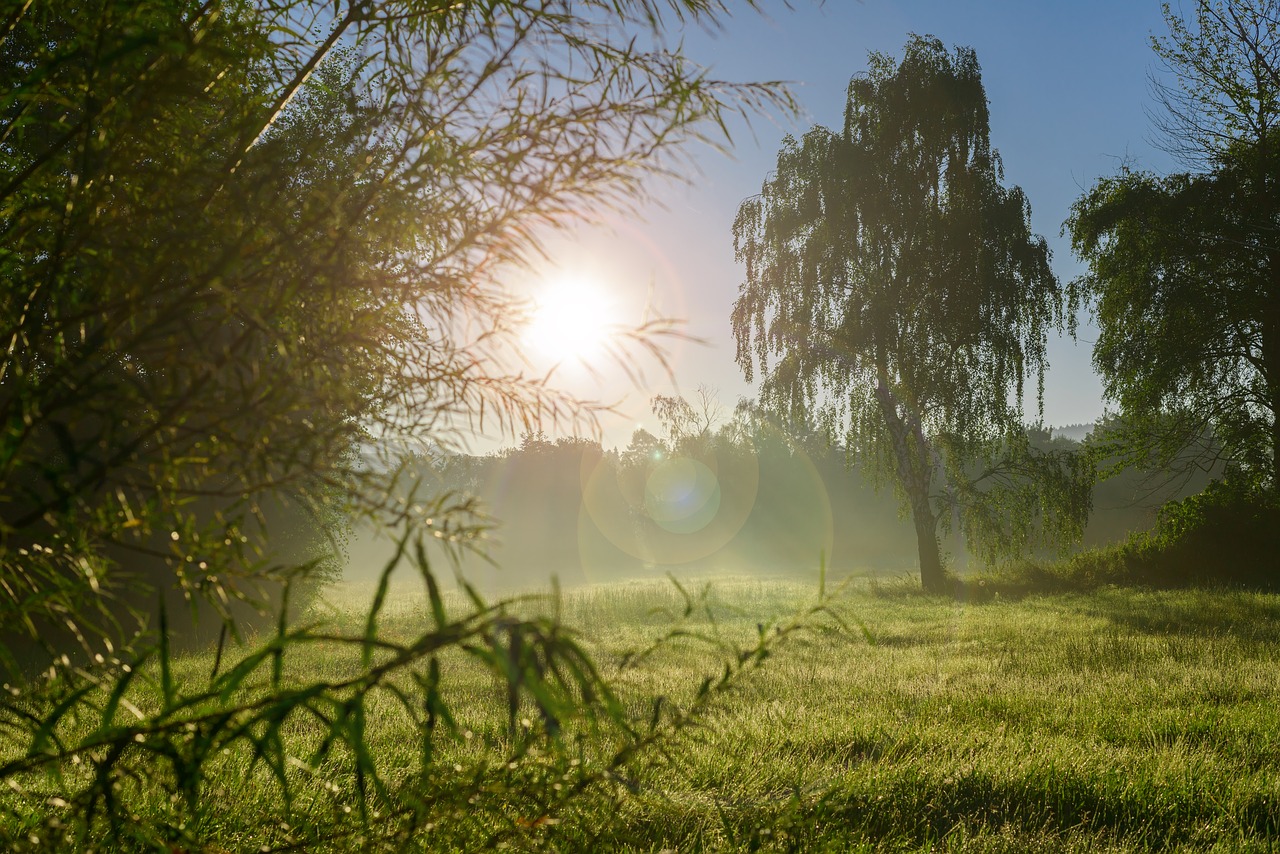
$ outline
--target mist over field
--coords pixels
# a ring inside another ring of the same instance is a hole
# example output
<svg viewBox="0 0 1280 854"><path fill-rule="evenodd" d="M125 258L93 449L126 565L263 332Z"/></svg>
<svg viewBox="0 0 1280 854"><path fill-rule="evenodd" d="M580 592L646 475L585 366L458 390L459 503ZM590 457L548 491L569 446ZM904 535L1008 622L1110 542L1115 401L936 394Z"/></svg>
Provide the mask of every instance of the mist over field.
<svg viewBox="0 0 1280 854"><path fill-rule="evenodd" d="M400 473L407 492L411 483L424 493L474 497L494 527L458 549L456 563L441 556L438 566L446 580L454 573L487 592L548 588L553 576L563 588L638 579L748 575L812 580L822 561L833 575L889 579L912 575L918 564L916 534L891 486L847 462L840 448L788 438L777 428L765 428L746 438L739 425L727 424L698 437L657 437L639 430L626 448L604 450L597 441L585 439L550 440L532 433L518 446L483 455L449 454L412 458ZM1158 507L1168 501L1201 491L1211 475L1127 470L1094 486L1093 509L1081 546L1087 548L1115 543L1155 525ZM345 580L366 582L375 579L395 552L395 531L366 523L355 527L346 546ZM1082 424L1035 433L1044 446L1077 450L1095 426ZM987 568L980 558L969 553L958 529L942 538L953 569L961 573Z"/></svg>

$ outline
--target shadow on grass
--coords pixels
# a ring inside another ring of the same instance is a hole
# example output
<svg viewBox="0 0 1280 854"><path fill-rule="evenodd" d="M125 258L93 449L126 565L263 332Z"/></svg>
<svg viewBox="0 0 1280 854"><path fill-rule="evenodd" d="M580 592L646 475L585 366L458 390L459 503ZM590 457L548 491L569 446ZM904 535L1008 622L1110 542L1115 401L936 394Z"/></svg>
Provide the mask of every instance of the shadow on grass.
<svg viewBox="0 0 1280 854"><path fill-rule="evenodd" d="M1132 778L1119 773L1083 771L1047 763L1006 776L975 770L959 772L890 765L837 784L813 801L801 793L769 799L715 802L711 807L665 805L622 825L621 834L631 845L643 839L656 848L671 844L674 829L696 839L711 829L713 836L699 841L709 847L749 850L930 850L941 841L946 851L983 837L1058 843L1091 839L1150 852L1186 846L1198 850L1228 836L1240 843L1270 844L1280 832L1280 801L1261 788L1239 792L1226 803L1198 784L1171 785L1155 778ZM1028 850L1015 843L1003 850Z"/></svg>
<svg viewBox="0 0 1280 854"><path fill-rule="evenodd" d="M1140 842L1154 849L1205 842L1228 827L1244 838L1273 839L1280 828L1280 804L1266 791L1241 792L1230 804L1220 804L1197 786L1171 787L1152 780L1132 780L1118 774L1097 774L1048 765L1004 778L981 772L940 775L904 769L882 775L869 786L865 780L832 790L802 816L803 823L842 830L881 843L891 840L920 844L943 839L958 827L991 830L1013 827L1027 833L1038 832L1061 838L1069 833L1104 836Z"/></svg>
<svg viewBox="0 0 1280 854"><path fill-rule="evenodd" d="M1028 597L1077 592L1085 592L1080 588L1066 583L1047 573L1036 573L1031 566L1019 567L1017 574L1006 573L964 577L948 576L947 590L940 592L927 591L922 588L919 579L908 576L901 576L886 580L874 579L865 587L868 595L878 599L908 601L955 601L967 604L985 604L997 601L1019 601Z"/></svg>
<svg viewBox="0 0 1280 854"><path fill-rule="evenodd" d="M1201 637L1217 637L1228 636L1255 641L1280 642L1280 595L1227 589L1197 589L1178 591L1151 591L1143 592L1109 589L1096 592L1079 603L1083 611L1109 620L1118 625L1137 632L1154 635L1187 635Z"/></svg>
<svg viewBox="0 0 1280 854"><path fill-rule="evenodd" d="M1101 617L1120 627L1147 635L1184 635L1200 637L1230 636L1262 642L1280 641L1280 594L1263 590L1252 590L1229 586L1196 585L1177 588L1110 584L1103 586L1076 585L1059 577L1045 579L1026 575L1015 577L954 580L955 601L979 605L1003 600L1013 602L1033 597L1071 597L1075 608L1084 615Z"/></svg>
<svg viewBox="0 0 1280 854"><path fill-rule="evenodd" d="M1017 602L1036 597L1070 597L1081 614L1104 618L1120 627L1149 635L1183 635L1203 637L1232 636L1262 642L1280 641L1280 592L1259 587L1207 583L1174 585L1126 584L1070 573L1070 562L1055 564L1022 564L1000 573L949 579L950 590L943 594L924 592L916 579L904 577L868 585L867 592L876 598L901 601L938 602L952 601L969 605L984 605L1001 602Z"/></svg>

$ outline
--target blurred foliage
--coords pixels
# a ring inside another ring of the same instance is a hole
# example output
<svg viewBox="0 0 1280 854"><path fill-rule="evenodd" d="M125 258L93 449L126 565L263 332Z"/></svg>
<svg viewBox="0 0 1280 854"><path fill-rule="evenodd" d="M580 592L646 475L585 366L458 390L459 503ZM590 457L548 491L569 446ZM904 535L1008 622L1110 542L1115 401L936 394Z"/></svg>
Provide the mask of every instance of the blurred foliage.
<svg viewBox="0 0 1280 854"><path fill-rule="evenodd" d="M849 633L820 584L818 600L786 618L761 623L747 640L722 634L707 592L675 587L680 605L663 632L627 656L605 678L577 635L561 622L559 598L487 601L471 588L447 601L431 571L421 534L399 540L397 553L380 574L368 611L348 610L347 619L280 624L261 644L229 654L177 657L163 640L145 657L65 670L58 679L16 690L0 710L0 726L11 735L0 765L9 793L0 809L0 840L7 850L338 850L542 850L563 834L591 838L605 833L636 778L668 760L671 746L791 638L818 629ZM708 669L677 696L652 696L640 708L621 702L612 685L676 642L695 645L709 655ZM394 616L392 580L397 568L415 573L422 585L415 614ZM476 689L502 710L503 727L474 733L459 708L472 708ZM258 795L251 806L239 790L246 787ZM458 745L475 747L462 759ZM236 796L217 797L230 786Z"/></svg>
<svg viewBox="0 0 1280 854"><path fill-rule="evenodd" d="M713 82L677 52L649 46L668 17L712 21L724 9L703 2L565 3L282 3L88 0L80 4L29 3L14 9L0 38L0 60L12 83L0 97L0 335L7 352L0 375L0 561L7 583L0 595L0 627L65 653L68 642L89 657L138 636L164 595L175 630L185 602L192 619L236 629L304 564L335 566L345 535L340 522L352 509L394 519L404 514L380 481L407 443L444 445L472 425L510 431L547 420L585 423L592 407L509 368L521 296L504 289L502 277L537 257L540 235L597 206L631 199L641 176L665 169L664 152L723 123L724 111L780 101L775 89ZM665 332L661 324L642 330L642 341Z"/></svg>
<svg viewBox="0 0 1280 854"><path fill-rule="evenodd" d="M395 461L407 447L448 447L472 427L510 433L544 424L591 424L595 408L522 373L514 322L528 308L506 278L537 260L545 235L605 206L630 204L681 142L723 139L729 112L790 104L777 86L717 82L662 39L669 22L712 24L728 12L719 0L552 0L545 2L153 0L6 3L0 34L0 430L0 658L10 674L0 706L0 777L16 794L5 800L7 845L201 848L199 825L134 823L141 782L155 777L188 817L216 807L204 794L221 752L245 749L277 784L278 818L292 814L288 786L300 761L284 734L305 722L320 740L311 759L353 762L352 820L338 833L411 834L431 812L391 796L365 738L366 699L385 690L423 730L422 763L431 765L430 728L442 720L435 652L469 650L520 698L532 696L549 734L564 709L612 712L597 674L553 621L522 622L480 600L462 622L446 619L435 601L416 639L404 644L378 632L383 589L364 626L328 641L362 651L355 672L336 678L286 672L288 655L318 640L315 628L293 624L310 593L338 564L351 514L402 525L404 539L459 549L477 532L470 503L405 487ZM211 673L202 679L179 678L178 646L217 639ZM673 328L660 320L634 332L632 342L652 349ZM454 810L467 781L447 777L439 802ZM416 561L428 587L433 582L424 551Z"/></svg>

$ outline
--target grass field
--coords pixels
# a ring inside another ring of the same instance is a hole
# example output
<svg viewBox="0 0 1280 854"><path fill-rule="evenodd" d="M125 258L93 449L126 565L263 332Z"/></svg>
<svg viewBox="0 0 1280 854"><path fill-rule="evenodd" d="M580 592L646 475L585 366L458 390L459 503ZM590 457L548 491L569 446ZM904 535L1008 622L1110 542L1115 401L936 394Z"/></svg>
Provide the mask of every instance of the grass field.
<svg viewBox="0 0 1280 854"><path fill-rule="evenodd" d="M907 585L862 585L842 593L833 606L851 631L833 623L790 638L757 670L748 671L687 727L620 773L545 814L521 801L521 786L573 785L575 769L593 767L619 742L616 730L581 723L567 728L560 747L536 747L511 767L508 787L493 785L513 744L503 696L492 680L458 657L443 661L444 683L459 731L441 742L433 774L418 778L424 800L473 775L477 782L465 805L393 845L398 850L469 849L490 838L488 823L504 815L526 830L503 840L509 844L567 850L1026 851L1273 851L1280 841L1280 597L1237 592L1121 590L967 603L922 596ZM640 582L564 592L560 606L636 720L644 720L656 694L688 706L704 674L719 674L724 653L705 641L678 638L635 667L617 671L620 656L664 634L684 601L669 582ZM299 773L291 827L278 825L278 794L265 770L247 754L228 756L203 796L209 805L195 834L215 850L257 850L270 823L269 843L356 849L366 843L341 833L341 811L355 780L343 763ZM751 643L762 623L781 618L816 599L816 583L727 579L711 582L707 611L693 611L683 628L736 643ZM369 708L367 728L377 761L390 780L418 774L418 737L392 702ZM371 590L341 585L330 591L324 620L355 622ZM427 603L415 594L400 594L385 612L388 630L409 632L423 621ZM315 648L288 664L310 676L355 668L352 658ZM210 668L207 655L184 659L176 677L193 679ZM303 726L287 733L302 755L310 737ZM170 806L157 797L149 808L161 814Z"/></svg>
<svg viewBox="0 0 1280 854"><path fill-rule="evenodd" d="M932 850L1273 850L1280 838L1280 598L1236 593L1103 591L1095 594L969 605L930 599L893 588L852 594L840 607L865 623L873 638L821 636L787 649L743 689L729 697L666 774L656 775L623 812L609 845L632 850L749 849L758 845L806 850ZM781 611L805 592L781 585L727 583L720 592L742 631L749 631L757 614ZM581 624L619 645L625 638L610 626L609 594L581 596Z"/></svg>

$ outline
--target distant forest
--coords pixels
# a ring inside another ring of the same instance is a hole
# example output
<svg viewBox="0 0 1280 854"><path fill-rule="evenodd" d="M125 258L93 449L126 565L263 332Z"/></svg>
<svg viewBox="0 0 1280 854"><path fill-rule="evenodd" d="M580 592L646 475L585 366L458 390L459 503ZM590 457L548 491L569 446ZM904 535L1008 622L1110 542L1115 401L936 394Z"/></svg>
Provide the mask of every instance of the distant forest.
<svg viewBox="0 0 1280 854"><path fill-rule="evenodd" d="M448 453L412 456L401 473L404 494L451 494L459 501L475 497L479 511L496 521L483 541L461 551L459 566L468 581L490 590L545 585L553 575L566 586L674 573L746 572L767 575L814 572L821 557L835 573L865 573L886 576L914 573L918 559L915 532L886 476L879 491L874 474L849 465L844 449L817 436L794 437L765 421L742 417L750 405L741 405L732 422L713 430L710 419L669 429L665 438L637 429L625 449L606 449L596 440L576 437L551 440L540 434L526 434L519 446L483 455ZM1130 533L1151 528L1162 503L1201 491L1214 473L1151 473L1128 468L1094 485L1092 514L1079 547L1087 548L1120 541ZM390 539L368 527L356 530L348 547L348 578L372 577L391 555ZM1028 430L1033 446L1043 450L1087 450L1094 423ZM957 530L942 537L953 570L978 568L980 560L968 554Z"/></svg>

